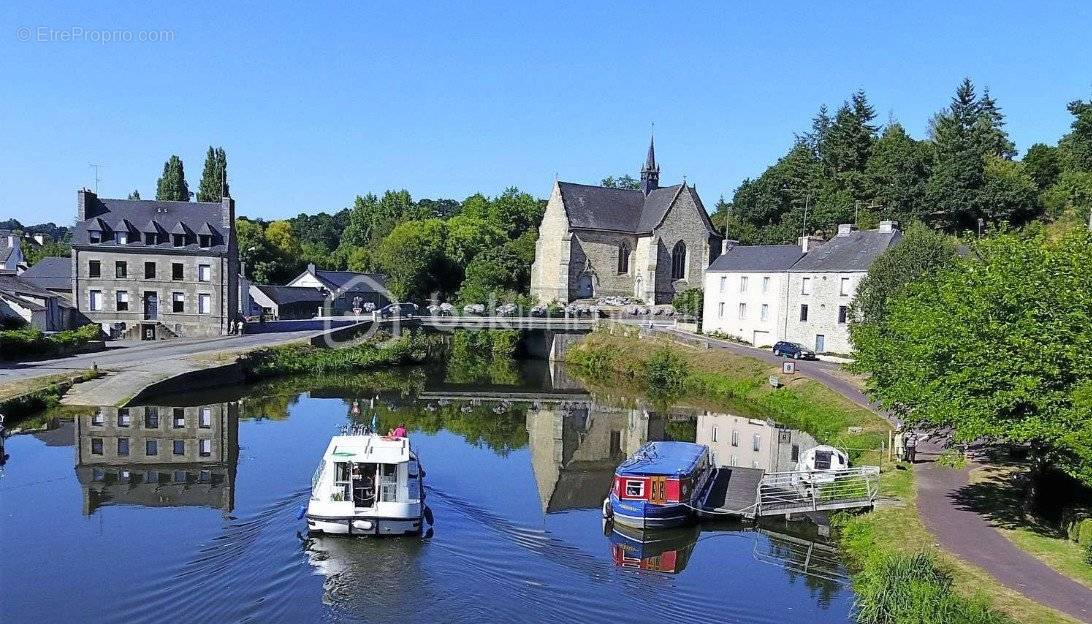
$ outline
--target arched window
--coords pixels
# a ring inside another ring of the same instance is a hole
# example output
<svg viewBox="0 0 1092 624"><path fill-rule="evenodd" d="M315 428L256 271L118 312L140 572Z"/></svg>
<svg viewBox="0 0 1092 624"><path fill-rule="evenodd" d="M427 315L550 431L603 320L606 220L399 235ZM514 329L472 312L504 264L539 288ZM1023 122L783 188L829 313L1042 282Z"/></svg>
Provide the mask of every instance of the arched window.
<svg viewBox="0 0 1092 624"><path fill-rule="evenodd" d="M620 274L628 274L629 268L629 261L630 251L628 246L626 243L622 243L618 249L617 272Z"/></svg>
<svg viewBox="0 0 1092 624"><path fill-rule="evenodd" d="M687 257L686 247L683 241L679 241L674 247L672 253L672 258L671 279L676 280L685 278L686 274L686 263Z"/></svg>

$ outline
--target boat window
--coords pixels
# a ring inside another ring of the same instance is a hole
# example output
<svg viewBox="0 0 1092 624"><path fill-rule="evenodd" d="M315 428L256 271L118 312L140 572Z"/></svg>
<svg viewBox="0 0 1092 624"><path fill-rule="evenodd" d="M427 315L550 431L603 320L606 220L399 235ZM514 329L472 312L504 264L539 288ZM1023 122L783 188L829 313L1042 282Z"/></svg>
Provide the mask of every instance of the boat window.
<svg viewBox="0 0 1092 624"><path fill-rule="evenodd" d="M387 502L393 502L397 501L398 480L397 475L397 470L398 466L394 464L381 464L380 471L380 501Z"/></svg>
<svg viewBox="0 0 1092 624"><path fill-rule="evenodd" d="M346 501L351 500L351 491L350 470L349 463L345 462L335 462L335 486L331 495L331 500L336 501Z"/></svg>
<svg viewBox="0 0 1092 624"><path fill-rule="evenodd" d="M644 498L644 480L627 480L625 483L625 493L626 497L635 498Z"/></svg>
<svg viewBox="0 0 1092 624"><path fill-rule="evenodd" d="M832 454L830 451L815 451L815 469L820 470L829 470L831 466Z"/></svg>

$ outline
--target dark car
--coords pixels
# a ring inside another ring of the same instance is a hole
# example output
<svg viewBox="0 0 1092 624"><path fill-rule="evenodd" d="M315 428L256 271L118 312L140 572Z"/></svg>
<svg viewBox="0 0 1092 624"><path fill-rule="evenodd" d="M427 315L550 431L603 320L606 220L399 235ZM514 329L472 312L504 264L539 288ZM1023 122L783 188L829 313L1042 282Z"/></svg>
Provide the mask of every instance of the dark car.
<svg viewBox="0 0 1092 624"><path fill-rule="evenodd" d="M772 350L774 355L796 359L800 359L817 360L816 353L800 344L786 341L780 341L775 344Z"/></svg>

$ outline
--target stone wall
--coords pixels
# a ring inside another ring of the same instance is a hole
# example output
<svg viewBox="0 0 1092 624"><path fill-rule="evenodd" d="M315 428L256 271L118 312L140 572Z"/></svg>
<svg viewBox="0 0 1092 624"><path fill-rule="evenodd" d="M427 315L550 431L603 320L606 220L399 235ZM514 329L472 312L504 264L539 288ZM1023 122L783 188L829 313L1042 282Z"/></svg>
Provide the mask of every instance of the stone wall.
<svg viewBox="0 0 1092 624"><path fill-rule="evenodd" d="M530 294L542 303L548 303L555 300L567 302L569 298L567 281L570 249L568 222L562 202L558 185L555 183L544 214L536 244L536 254L531 273Z"/></svg>
<svg viewBox="0 0 1092 624"><path fill-rule="evenodd" d="M592 297L625 296L632 296L634 291L635 253L638 237L634 235L581 230L573 232L573 249L569 266L569 290L572 298L579 298L581 294L581 279L591 279ZM629 254L629 266L627 272L618 273L619 248L625 244Z"/></svg>
<svg viewBox="0 0 1092 624"><path fill-rule="evenodd" d="M843 272L809 273L789 272L789 276L786 312L787 316L785 339L817 350L817 336L823 336L823 352L847 354L853 352L847 323L839 323L839 308L846 307L847 313L861 279L865 276L866 272ZM800 310L802 305L808 305L808 321L800 321ZM804 278L810 278L810 294L804 294ZM844 288L842 284L843 279L849 280Z"/></svg>
<svg viewBox="0 0 1092 624"><path fill-rule="evenodd" d="M706 221L699 211L705 211L692 188L686 187L678 196L673 207L669 210L662 223L655 229L654 234L658 240L655 251L656 255L656 270L654 304L671 303L676 294L690 288L699 288L703 286L704 272L710 263L710 232ZM686 273L683 279L671 280L672 252L675 246L681 239L686 246L687 252Z"/></svg>

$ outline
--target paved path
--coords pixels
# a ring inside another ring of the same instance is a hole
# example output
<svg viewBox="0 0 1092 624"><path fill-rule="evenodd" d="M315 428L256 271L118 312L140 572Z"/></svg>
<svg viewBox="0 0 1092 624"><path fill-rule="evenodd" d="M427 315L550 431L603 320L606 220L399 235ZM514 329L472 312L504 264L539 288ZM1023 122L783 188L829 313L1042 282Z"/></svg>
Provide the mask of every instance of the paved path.
<svg viewBox="0 0 1092 624"><path fill-rule="evenodd" d="M915 464L914 469L918 492L917 507L924 524L942 548L984 570L1004 585L1035 601L1072 616L1080 621L1092 623L1092 591L1083 585L1055 571L1019 548L997 531L982 515L958 502L960 490L968 484L968 473L976 466L972 465L963 470L955 470L938 465L933 461L943 449L937 444L919 444L918 456L921 463ZM799 372L824 384L855 403L870 409L892 421L853 384L835 372L839 365L830 362L799 361L797 367ZM785 361L766 350L725 341L709 339L710 346L730 351L776 364ZM675 330L661 330L692 339L696 335Z"/></svg>
<svg viewBox="0 0 1092 624"><path fill-rule="evenodd" d="M1035 601L1072 616L1080 621L1092 623L1092 590L1050 568L1031 555L1021 550L1001 534L979 513L960 502L960 491L968 485L968 473L978 465L972 464L962 470L944 467L933 462L942 450L938 444L919 443L918 456L920 463L913 465L918 492L917 507L925 526L936 538L942 548L983 569L1005 586L1018 592Z"/></svg>

